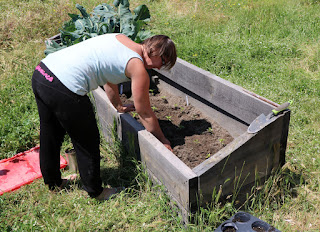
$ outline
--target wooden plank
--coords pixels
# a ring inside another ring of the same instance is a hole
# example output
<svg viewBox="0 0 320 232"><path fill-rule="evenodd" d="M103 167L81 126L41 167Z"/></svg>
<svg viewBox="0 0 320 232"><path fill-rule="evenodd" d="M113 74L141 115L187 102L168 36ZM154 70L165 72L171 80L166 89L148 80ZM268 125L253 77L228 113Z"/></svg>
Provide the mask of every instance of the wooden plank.
<svg viewBox="0 0 320 232"><path fill-rule="evenodd" d="M114 108L103 89L99 87L99 88L93 91L93 95L95 100L97 113L99 118L100 126L101 124L102 131L108 142L112 143L112 133L111 131L114 127L114 120L116 120L117 134L119 139L123 141L123 145L125 146L128 151L133 152L139 157L138 131L144 130L144 127L128 114L120 113Z"/></svg>
<svg viewBox="0 0 320 232"><path fill-rule="evenodd" d="M124 145L128 152L133 153L136 155L137 159L140 159L140 145L138 139L138 132L145 129L142 125L135 120L131 115L127 114L120 114L121 130L121 136L123 145Z"/></svg>
<svg viewBox="0 0 320 232"><path fill-rule="evenodd" d="M289 109L283 116L283 122L281 138L280 143L280 150L279 165L281 166L285 164L285 154L287 145L287 141L289 130L290 118L291 112Z"/></svg>
<svg viewBox="0 0 320 232"><path fill-rule="evenodd" d="M194 203L190 203L190 207L186 208L179 202L171 192L166 190L166 194L170 197L171 201L170 202L171 207L178 207L180 210L180 212L184 222L187 223L190 221L190 217L197 209L197 201L194 201ZM157 177L150 169L146 169L148 174L154 184L155 183L162 185L163 184ZM196 186L197 186L197 184L193 184ZM195 186L194 190L196 188Z"/></svg>
<svg viewBox="0 0 320 232"><path fill-rule="evenodd" d="M260 99L257 94L255 96L242 88L211 73L193 65L183 60L178 58L175 66L170 71L160 70L154 70L159 73L206 100L223 110L243 121L249 124L258 116L262 113L267 114L278 104L264 101L262 97Z"/></svg>
<svg viewBox="0 0 320 232"><path fill-rule="evenodd" d="M198 182L197 175L185 164L171 152L158 140L150 133L145 130L138 132L139 139L141 158L142 162L146 165L147 169L151 171L157 178L167 189L171 193L175 200L179 202L185 209L195 208L197 193Z"/></svg>
<svg viewBox="0 0 320 232"><path fill-rule="evenodd" d="M212 196L212 192L215 186L218 190L221 184L223 187L223 194L231 194L234 190L234 179L241 177L239 181L245 185L255 181L256 174L258 174L260 178L266 176L270 175L273 169L278 167L281 165L279 161L284 157L284 153L281 153L279 148L281 143L282 133L287 133L282 130L283 126L288 121L284 120L288 112L283 115L278 116L277 120L267 126L256 134L251 134L245 133L217 153L213 156L196 167L192 170L199 176L199 187L203 196L204 202L210 201Z"/></svg>
<svg viewBox="0 0 320 232"><path fill-rule="evenodd" d="M98 87L96 90L92 91L95 103L95 107L99 118L99 122L102 129L103 134L106 138L108 142L113 142L112 139L112 130L114 126L114 120L116 120L116 125L120 125L120 116L109 100L105 92L102 88ZM120 139L122 138L121 131L121 127L118 126L118 130L117 132Z"/></svg>

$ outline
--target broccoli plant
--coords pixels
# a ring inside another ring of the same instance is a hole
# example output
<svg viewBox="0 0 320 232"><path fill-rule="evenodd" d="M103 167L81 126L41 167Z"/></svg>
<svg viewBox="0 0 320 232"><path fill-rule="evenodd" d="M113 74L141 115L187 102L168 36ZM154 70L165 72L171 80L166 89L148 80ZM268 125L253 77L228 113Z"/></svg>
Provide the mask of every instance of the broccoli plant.
<svg viewBox="0 0 320 232"><path fill-rule="evenodd" d="M94 8L92 13L88 14L86 10L83 6L76 4L76 8L80 11L81 15L73 14L69 14L71 19L65 23L60 30L61 43L50 40L46 42L46 47L45 54L47 55L51 53L93 37L108 33L122 33L126 35L135 42L139 43L152 35L152 34L149 30L145 30L145 26L150 19L150 15L149 10L146 5L140 5L131 12L129 8L129 0L114 0L114 7L104 3L99 5Z"/></svg>

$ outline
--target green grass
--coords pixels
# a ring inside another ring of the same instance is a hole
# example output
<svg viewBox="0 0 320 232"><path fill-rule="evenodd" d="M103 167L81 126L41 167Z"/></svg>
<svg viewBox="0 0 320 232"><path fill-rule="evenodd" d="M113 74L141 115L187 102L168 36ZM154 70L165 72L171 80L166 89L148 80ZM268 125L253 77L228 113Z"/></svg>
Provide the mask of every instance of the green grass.
<svg viewBox="0 0 320 232"><path fill-rule="evenodd" d="M273 101L279 103L293 99L291 118L286 156L286 164L283 169L273 175L264 183L257 183L249 194L242 208L283 231L320 231L320 186L319 181L320 157L320 109L320 42L320 3L316 0L285 0L281 1L269 0L237 0L131 0L131 8L144 3L149 7L153 19L150 23L151 30L155 33L167 34L177 43L178 57ZM0 230L5 231L85 231L89 230L132 231L211 231L238 210L237 200L232 198L225 202L220 201L219 191L213 195L213 203L206 208L199 209L192 224L183 227L176 208L171 206L168 198L161 186L152 186L140 164L123 155L119 147L111 147L103 143L101 149L104 158L101 162L104 185L122 184L128 187L126 191L108 202L100 203L88 198L77 182L70 190L55 194L49 193L40 179L12 193L6 194L0 197ZM0 158L6 158L39 144L39 121L31 87L31 77L35 66L44 56L44 39L58 33L63 21L68 19L67 13L78 13L75 4L80 3L90 12L93 7L103 2L83 0L56 1L50 0L0 1ZM71 146L67 138L63 147Z"/></svg>

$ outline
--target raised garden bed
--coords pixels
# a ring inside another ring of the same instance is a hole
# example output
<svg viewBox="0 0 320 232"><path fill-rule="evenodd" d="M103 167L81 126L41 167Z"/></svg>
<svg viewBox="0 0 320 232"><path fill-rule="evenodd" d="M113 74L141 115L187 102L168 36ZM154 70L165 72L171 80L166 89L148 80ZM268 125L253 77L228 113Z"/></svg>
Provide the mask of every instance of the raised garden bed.
<svg viewBox="0 0 320 232"><path fill-rule="evenodd" d="M229 132L223 128L209 117L207 117L188 102L188 98L183 98L172 95L164 90L155 87L154 89L150 89L150 98L151 106L165 135L169 140L173 149L173 153L189 167L194 168L195 167L230 143L233 139ZM128 104L133 103L133 99L129 98L124 94L122 94L121 99L124 104ZM140 122L138 114L134 112L130 114L139 122Z"/></svg>
<svg viewBox="0 0 320 232"><path fill-rule="evenodd" d="M225 132L232 138L217 151L209 155L200 163L192 166L187 164L167 149L135 119L129 113L121 114L117 112L108 99L104 91L100 88L92 92L95 100L97 111L104 135L110 141L114 120L117 124L117 130L119 137L128 149L132 149L132 143L139 157L146 166L148 172L154 180L163 184L172 198L181 209L185 219L193 211L197 209L198 204L203 205L211 201L213 190L222 188L222 195L233 194L235 182L240 183L244 186L254 183L255 179L269 176L271 172L284 164L290 116L289 110L283 112L270 124L254 134L247 133L247 129L250 123L262 113L267 114L278 105L264 98L259 96L184 61L179 59L171 72L150 70L150 77L152 81L152 88L157 87L160 91L164 90L169 94L186 100L179 104L186 104L186 101L196 109L207 122L216 124L218 129ZM192 128L197 126L191 126L192 120L187 119L182 125ZM121 87L126 93L130 87L129 83ZM189 132L184 139L187 141L187 137L192 136ZM180 146L173 142L173 148ZM176 125L178 128L181 123ZM211 132L202 130L206 133ZM184 157L183 153L179 156Z"/></svg>

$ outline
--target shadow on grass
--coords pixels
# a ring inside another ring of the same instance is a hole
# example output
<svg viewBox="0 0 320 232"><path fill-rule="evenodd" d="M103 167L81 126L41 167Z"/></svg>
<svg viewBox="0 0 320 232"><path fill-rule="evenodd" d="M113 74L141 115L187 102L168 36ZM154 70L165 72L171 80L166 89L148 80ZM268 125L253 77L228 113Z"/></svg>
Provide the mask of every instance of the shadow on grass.
<svg viewBox="0 0 320 232"><path fill-rule="evenodd" d="M134 149L128 150L124 147L120 140L116 137L116 133L114 135L113 141L111 145L103 141L102 146L103 150L107 150L107 154L102 153L101 166L101 177L104 185L110 185L113 187L123 186L121 187L135 186L136 178L139 172L138 169L139 164L137 160L137 155Z"/></svg>

